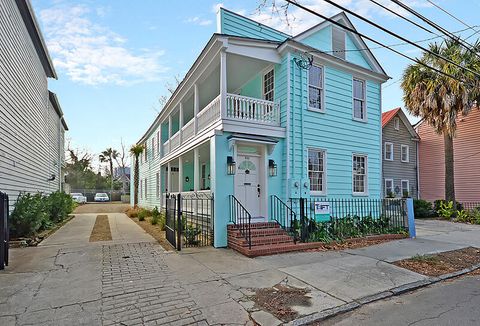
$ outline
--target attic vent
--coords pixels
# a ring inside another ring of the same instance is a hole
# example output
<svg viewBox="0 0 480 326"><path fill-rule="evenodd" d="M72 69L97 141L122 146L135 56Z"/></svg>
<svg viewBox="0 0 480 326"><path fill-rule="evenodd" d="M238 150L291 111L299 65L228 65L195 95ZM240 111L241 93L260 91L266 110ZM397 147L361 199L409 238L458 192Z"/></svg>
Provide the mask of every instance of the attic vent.
<svg viewBox="0 0 480 326"><path fill-rule="evenodd" d="M339 28L333 27L332 30L332 54L337 57L342 59L345 60L345 31Z"/></svg>

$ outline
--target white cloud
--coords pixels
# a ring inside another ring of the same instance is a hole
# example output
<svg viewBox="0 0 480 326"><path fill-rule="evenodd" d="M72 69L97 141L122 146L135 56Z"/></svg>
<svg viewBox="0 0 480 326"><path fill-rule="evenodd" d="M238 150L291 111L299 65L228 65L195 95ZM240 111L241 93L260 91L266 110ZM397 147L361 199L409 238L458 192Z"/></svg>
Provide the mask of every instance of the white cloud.
<svg viewBox="0 0 480 326"><path fill-rule="evenodd" d="M95 13L99 19L106 12L102 9L92 10L84 5L78 5L70 7L58 6L40 11L40 18L44 26L48 47L53 59L55 67L64 71L71 80L88 85L111 84L124 85L148 81L156 81L168 69L159 62L160 57L165 53L161 50L142 49L136 52L126 47L128 40L105 27L92 21L88 16Z"/></svg>
<svg viewBox="0 0 480 326"><path fill-rule="evenodd" d="M272 6L273 0L267 0L266 5L262 8L249 16L250 18L284 32L291 34L296 34L305 30L322 21L321 18L310 13L291 4L288 5L288 15L286 18L284 7L287 3L283 0L275 0L275 7ZM370 18L374 15L378 15L391 18L398 17L393 14L385 10L368 0L334 0L337 4L365 17ZM341 10L329 4L322 0L300 0L298 3L328 17L332 16L340 12ZM408 12L402 8L388 0L376 0L380 3L393 11L405 16L411 16ZM415 0L411 0L402 2L411 7L427 7L432 6L428 3ZM236 12L241 12L237 9Z"/></svg>
<svg viewBox="0 0 480 326"><path fill-rule="evenodd" d="M190 23L201 26L207 26L212 24L212 20L201 19L200 17L196 16L194 17L192 17L186 20L185 22Z"/></svg>

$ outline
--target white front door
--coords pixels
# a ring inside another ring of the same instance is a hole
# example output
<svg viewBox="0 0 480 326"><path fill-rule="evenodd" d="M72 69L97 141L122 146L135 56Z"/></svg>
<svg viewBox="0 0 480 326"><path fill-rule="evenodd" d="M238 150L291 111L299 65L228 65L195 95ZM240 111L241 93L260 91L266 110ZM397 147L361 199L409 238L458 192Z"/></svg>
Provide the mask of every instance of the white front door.
<svg viewBox="0 0 480 326"><path fill-rule="evenodd" d="M250 155L238 154L237 159L237 170L235 178L235 196L251 215L253 217L259 217L261 210L261 186L259 169L260 167L260 157Z"/></svg>

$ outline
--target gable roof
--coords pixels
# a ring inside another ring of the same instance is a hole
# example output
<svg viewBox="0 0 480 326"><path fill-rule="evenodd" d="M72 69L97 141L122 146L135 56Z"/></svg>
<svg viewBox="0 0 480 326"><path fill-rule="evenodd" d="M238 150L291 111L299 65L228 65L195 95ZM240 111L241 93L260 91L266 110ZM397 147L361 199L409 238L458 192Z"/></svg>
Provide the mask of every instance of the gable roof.
<svg viewBox="0 0 480 326"><path fill-rule="evenodd" d="M349 36L352 40L357 48L366 50L361 52L363 53L365 59L372 69L377 72L382 74L387 75L385 71L371 51L363 39L358 34L347 31L345 31ZM298 34L292 38L295 41L301 42L302 40L315 33L321 30L330 25L335 25L325 19L324 21ZM348 17L343 11L329 18L340 23L346 27L357 32L357 30Z"/></svg>
<svg viewBox="0 0 480 326"><path fill-rule="evenodd" d="M421 139L409 121L407 117L403 111L400 107L397 108L393 109L382 113L382 128L384 128L394 117L398 116L405 126L413 138L417 139Z"/></svg>
<svg viewBox="0 0 480 326"><path fill-rule="evenodd" d="M20 13L31 39L46 74L48 78L49 77L57 79L57 75L55 70L50 56L47 49L45 42L41 33L40 29L29 0L15 0Z"/></svg>

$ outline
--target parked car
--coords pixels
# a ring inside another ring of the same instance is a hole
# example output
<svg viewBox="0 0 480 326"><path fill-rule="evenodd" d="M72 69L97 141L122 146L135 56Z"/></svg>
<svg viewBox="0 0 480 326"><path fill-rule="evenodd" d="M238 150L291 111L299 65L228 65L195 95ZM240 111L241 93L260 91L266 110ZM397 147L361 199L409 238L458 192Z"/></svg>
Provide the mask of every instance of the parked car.
<svg viewBox="0 0 480 326"><path fill-rule="evenodd" d="M96 193L94 199L95 202L105 202L109 201L109 198L107 194L105 193Z"/></svg>
<svg viewBox="0 0 480 326"><path fill-rule="evenodd" d="M81 204L85 204L87 202L87 198L81 193L72 193L70 194L72 198L76 203Z"/></svg>

